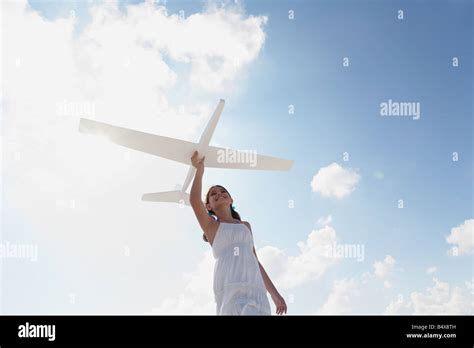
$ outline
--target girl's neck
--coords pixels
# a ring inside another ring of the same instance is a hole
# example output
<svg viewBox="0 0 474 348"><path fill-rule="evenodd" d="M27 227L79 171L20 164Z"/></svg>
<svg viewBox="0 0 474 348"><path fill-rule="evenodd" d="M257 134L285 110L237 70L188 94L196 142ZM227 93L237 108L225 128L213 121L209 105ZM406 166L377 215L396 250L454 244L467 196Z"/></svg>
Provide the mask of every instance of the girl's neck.
<svg viewBox="0 0 474 348"><path fill-rule="evenodd" d="M219 220L219 221L226 222L230 222L234 223L235 221L235 220L232 215L230 209L226 208L228 209L224 209L217 211L215 211L216 215Z"/></svg>

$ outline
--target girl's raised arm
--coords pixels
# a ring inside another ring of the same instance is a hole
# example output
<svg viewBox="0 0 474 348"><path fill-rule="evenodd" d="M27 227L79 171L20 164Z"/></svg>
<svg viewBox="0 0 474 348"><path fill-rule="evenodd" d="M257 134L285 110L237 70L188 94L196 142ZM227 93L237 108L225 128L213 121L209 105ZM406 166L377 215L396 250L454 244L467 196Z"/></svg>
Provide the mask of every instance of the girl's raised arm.
<svg viewBox="0 0 474 348"><path fill-rule="evenodd" d="M196 150L191 158L192 165L196 168L196 172L194 178L190 193L190 203L193 209L197 219L208 241L213 241L213 234L215 234L215 226L217 223L209 214L204 204L201 199L202 191L202 179L204 171L204 161L205 157L198 159L198 153Z"/></svg>

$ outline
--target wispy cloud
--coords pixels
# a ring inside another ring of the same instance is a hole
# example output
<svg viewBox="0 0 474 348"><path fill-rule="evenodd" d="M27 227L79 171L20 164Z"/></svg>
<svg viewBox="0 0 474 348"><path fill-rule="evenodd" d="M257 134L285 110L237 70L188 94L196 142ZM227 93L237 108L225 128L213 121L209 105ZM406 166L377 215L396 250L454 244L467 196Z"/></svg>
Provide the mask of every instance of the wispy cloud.
<svg viewBox="0 0 474 348"><path fill-rule="evenodd" d="M128 6L127 12L121 12L115 1L94 2L90 9L91 21L75 36L74 29L77 18L69 17L46 20L25 1L2 1L3 27L9 32L2 38L4 71L3 78L3 176L8 183L3 193L9 209L25 220L37 234L26 238L40 238L38 268L42 265L42 250L59 250L48 254L49 265L56 268L58 280L69 277L70 270L75 268L77 279L101 279L113 269L126 269L133 263L144 281L157 272L157 264L180 273L191 255L183 255L178 263L163 263L171 244L185 243L191 220L179 218L185 213L177 206L156 205L140 202L141 193L172 189L185 176L185 167L78 134L78 121L82 116L151 133L195 140L222 94L230 95L239 85L239 77L258 56L265 41L265 17L247 15L239 5L214 7L209 6L199 13L187 14L183 17L168 13L166 7L149 2ZM148 285L156 291L147 298L143 295L134 305L139 306L166 294L160 280L168 271L162 270ZM120 277L112 277L103 290L129 294L136 284L128 283L119 287ZM83 299L85 290L76 285L74 292ZM96 298L96 310L100 311L105 302ZM76 267L77 260L82 260L81 267Z"/></svg>
<svg viewBox="0 0 474 348"><path fill-rule="evenodd" d="M450 234L446 238L447 243L455 245L450 249L448 250L448 254L455 256L467 254L472 254L474 250L474 219L468 219L461 224L451 229Z"/></svg>
<svg viewBox="0 0 474 348"><path fill-rule="evenodd" d="M287 255L285 251L273 246L266 246L258 250L259 258L277 284L284 288L293 288L319 278L330 268L339 262L339 259L335 257L328 257L327 252L328 248L333 246L337 241L336 232L331 226L326 226L318 230L313 230L308 236L306 241L297 243L299 250L299 254L294 256Z"/></svg>
<svg viewBox="0 0 474 348"><path fill-rule="evenodd" d="M354 313L361 314L373 313L377 310L373 307L384 298L379 295L374 297L382 281L384 288L390 288L389 277L394 271L395 260L391 255L386 255L382 261L375 261L373 265L374 272L363 272L360 276L348 278L343 278L335 281L327 299L315 314L352 314Z"/></svg>
<svg viewBox="0 0 474 348"><path fill-rule="evenodd" d="M385 314L472 314L474 309L472 301L472 281L465 282L465 287L454 286L442 281L437 278L432 278L433 285L426 288L424 292L412 291L407 300L401 296L396 300L391 301L385 310Z"/></svg>
<svg viewBox="0 0 474 348"><path fill-rule="evenodd" d="M332 221L332 216L330 213L328 216L324 216L318 219L317 222L318 224L322 226L329 225Z"/></svg>

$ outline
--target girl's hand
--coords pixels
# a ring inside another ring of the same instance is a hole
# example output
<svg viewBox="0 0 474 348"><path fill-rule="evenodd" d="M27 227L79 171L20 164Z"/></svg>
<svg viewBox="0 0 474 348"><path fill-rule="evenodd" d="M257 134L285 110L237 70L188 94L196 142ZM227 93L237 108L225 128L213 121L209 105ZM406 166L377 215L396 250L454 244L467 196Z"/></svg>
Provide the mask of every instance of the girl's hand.
<svg viewBox="0 0 474 348"><path fill-rule="evenodd" d="M287 306L283 298L280 294L277 293L276 295L272 295L272 300L274 301L276 308L276 314L280 314L280 315L287 312Z"/></svg>
<svg viewBox="0 0 474 348"><path fill-rule="evenodd" d="M195 151L193 154L193 156L191 158L192 165L197 169L204 169L204 162L205 156L200 159L198 157L198 151Z"/></svg>

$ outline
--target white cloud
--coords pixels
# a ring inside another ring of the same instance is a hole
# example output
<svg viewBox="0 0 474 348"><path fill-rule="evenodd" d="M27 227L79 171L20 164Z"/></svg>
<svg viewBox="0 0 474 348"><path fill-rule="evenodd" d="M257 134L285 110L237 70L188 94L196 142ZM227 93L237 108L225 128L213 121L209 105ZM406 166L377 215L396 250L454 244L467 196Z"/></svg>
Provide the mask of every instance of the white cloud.
<svg viewBox="0 0 474 348"><path fill-rule="evenodd" d="M472 301L472 282L465 282L465 288L450 285L449 283L441 281L437 278L433 278L434 285L426 289L425 292L411 292L408 301L404 300L403 296L399 296L397 300L390 302L385 311L385 314L430 314L434 315L453 314L472 314L474 307Z"/></svg>
<svg viewBox="0 0 474 348"><path fill-rule="evenodd" d="M393 271L395 264L395 259L390 255L386 255L383 261L376 261L373 266L374 268L374 274L378 277L384 279Z"/></svg>
<svg viewBox="0 0 474 348"><path fill-rule="evenodd" d="M195 271L189 273L185 273L183 277L185 282L184 291L180 292L177 296L167 296L158 307L152 309L150 314L183 315L181 314L202 315L211 315L216 313L216 306L213 294L213 270L215 261L211 250L207 250L204 254Z"/></svg>
<svg viewBox="0 0 474 348"><path fill-rule="evenodd" d="M466 288L470 291L473 296L474 294L474 277L470 280L472 281L466 281L465 284Z"/></svg>
<svg viewBox="0 0 474 348"><path fill-rule="evenodd" d="M318 230L313 230L308 236L306 241L297 243L300 250L299 254L295 256L288 256L284 251L272 246L266 246L257 250L257 254L259 259L271 278L275 283L284 288L291 288L303 285L311 280L317 279L323 275L330 267L338 263L339 259L335 258L327 257L327 248L336 243L336 232L332 227L326 226Z"/></svg>
<svg viewBox="0 0 474 348"><path fill-rule="evenodd" d="M471 302L471 307L474 313L474 276L470 281L466 281L465 284L466 287L470 294Z"/></svg>
<svg viewBox="0 0 474 348"><path fill-rule="evenodd" d="M360 296L360 286L359 282L354 279L343 279L335 281L333 287L329 296L327 300L320 309L317 314L344 314L352 312L355 302L355 297Z"/></svg>
<svg viewBox="0 0 474 348"><path fill-rule="evenodd" d="M390 301L390 302L385 309L382 314L392 315L397 314L409 314L410 306L409 302L405 301L404 300L403 295L399 294L398 298L395 300Z"/></svg>
<svg viewBox="0 0 474 348"><path fill-rule="evenodd" d="M318 219L317 222L319 225L324 226L329 225L332 221L332 216L330 213L329 215L324 217L324 216Z"/></svg>
<svg viewBox="0 0 474 348"><path fill-rule="evenodd" d="M330 267L338 262L338 258L329 258L325 256L326 246L336 242L336 233L331 227L325 227L320 230L311 232L305 242L299 242L300 254L296 256L287 256L285 252L274 246L264 246L256 251L259 259L278 290L302 286L311 280L320 278ZM186 313L195 314L215 314L215 304L213 294L213 283L214 259L210 250L205 252L195 271L184 275L185 284L182 286L184 290L177 295L167 296L160 305L152 309L151 314L182 314Z"/></svg>
<svg viewBox="0 0 474 348"><path fill-rule="evenodd" d="M450 234L446 238L447 243L455 245L449 250L448 249L448 254L455 256L466 254L472 254L474 249L474 219L470 219L465 221L460 225L452 228Z"/></svg>
<svg viewBox="0 0 474 348"><path fill-rule="evenodd" d="M39 258L48 256L50 265L61 269L55 279L66 279L73 268L77 271L76 279L103 279L104 274L110 275L109 291L119 292L117 299L134 292L135 282L116 287L122 276L111 276L111 270L128 268L134 262L140 280L154 278L149 285L154 290L150 296L159 297L165 293L163 282L167 269L179 272L191 256L184 253L178 264L167 262L173 253L171 248L186 243L192 219L176 205L152 204L139 201L142 193L169 190L184 179L186 168L179 164L139 153L78 133L78 119L82 116L151 133L196 140L223 92L229 93L238 87L239 76L258 55L264 43L266 18L245 15L241 8L208 8L202 13L190 15L183 20L150 2L129 6L127 13L121 13L116 2L108 1L94 4L91 10L91 21L77 37L73 34L75 22L72 17L46 20L30 8L26 1L2 1L3 52L2 97L3 127L2 131L4 196L8 207L28 228L23 235L40 243ZM94 105L95 114L76 113L58 113L58 105ZM105 301L98 297L87 300L97 302L96 310L100 312ZM144 295L137 302L137 307L153 301ZM128 244L131 249L131 257L124 257L122 249ZM80 298L88 289L75 289ZM15 235L15 230L5 230L6 237ZM75 268L76 260L81 260L81 268ZM113 308L128 304L120 301ZM63 301L53 295L51 301ZM164 269L157 272L156 263ZM53 255L47 250L58 250ZM182 69L183 64L191 69Z"/></svg>
<svg viewBox="0 0 474 348"><path fill-rule="evenodd" d="M315 314L349 314L356 313L361 314L374 313L374 306L383 299L378 291L381 279L383 286L387 289L392 287L392 283L387 279L394 270L395 260L392 256L386 255L383 261L376 261L373 265L374 269L374 273L366 272L362 273L359 277L354 277L350 279L345 278L335 281L327 299Z"/></svg>
<svg viewBox="0 0 474 348"><path fill-rule="evenodd" d="M472 306L470 309L469 296L465 295L464 290L458 287L449 285L449 283L440 281L436 278L433 278L434 286L428 287L425 293L412 292L410 296L415 314L466 314L472 312Z"/></svg>
<svg viewBox="0 0 474 348"><path fill-rule="evenodd" d="M436 272L437 272L437 267L433 266L428 268L427 267L426 274L432 274Z"/></svg>
<svg viewBox="0 0 474 348"><path fill-rule="evenodd" d="M125 40L130 43L135 39L141 45L146 45L149 51L155 51L157 60L161 62L160 55L166 55L175 61L190 64L191 70L188 80L195 88L219 92L228 87L233 87L228 83L233 83L243 71L244 67L256 59L265 41L265 33L263 28L267 21L267 16L247 16L240 6L233 6L221 7L210 4L203 13L184 14L184 19L175 14L168 14L164 6L154 6L151 1L128 7L128 16L120 19L115 6L108 8L100 6L96 12L93 36L98 37L107 37L111 34L122 38L116 41L122 46L121 40ZM100 23L105 20L114 23L113 31ZM173 33L167 35L162 33Z"/></svg>
<svg viewBox="0 0 474 348"><path fill-rule="evenodd" d="M360 175L354 170L350 168L342 168L338 163L333 163L328 166L321 168L312 180L311 185L313 192L319 192L324 197L333 197L340 199L347 196L354 191L356 186L360 179Z"/></svg>

